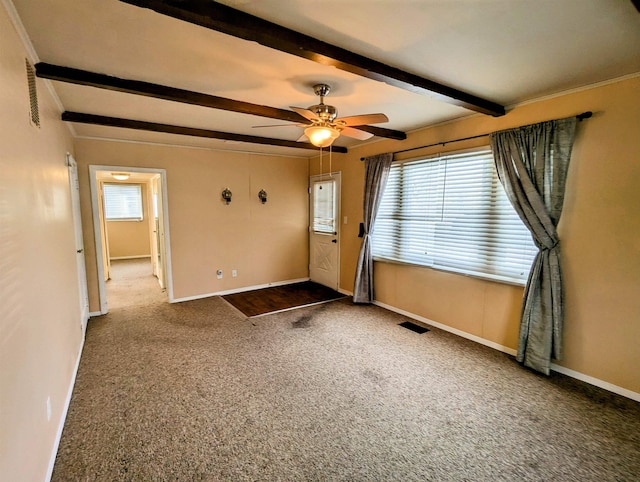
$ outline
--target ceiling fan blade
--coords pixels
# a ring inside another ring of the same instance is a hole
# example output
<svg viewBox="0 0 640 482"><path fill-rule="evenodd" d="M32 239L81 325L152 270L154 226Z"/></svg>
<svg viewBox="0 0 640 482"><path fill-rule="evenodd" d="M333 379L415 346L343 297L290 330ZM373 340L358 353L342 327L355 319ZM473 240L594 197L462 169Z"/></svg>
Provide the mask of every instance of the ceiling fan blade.
<svg viewBox="0 0 640 482"><path fill-rule="evenodd" d="M294 124L288 123L290 124L278 124L262 125L252 126L252 128L259 128L278 127L305 127L308 125L302 124Z"/></svg>
<svg viewBox="0 0 640 482"><path fill-rule="evenodd" d="M340 130L342 135L360 140L366 140L374 136L372 134L355 128L349 127L345 127Z"/></svg>
<svg viewBox="0 0 640 482"><path fill-rule="evenodd" d="M344 123L344 125L349 126L365 125L370 124L384 123L389 121L388 117L385 114L379 113L375 114L359 115L335 119L333 123Z"/></svg>
<svg viewBox="0 0 640 482"><path fill-rule="evenodd" d="M306 141L308 140L307 136L304 134L298 138L297 141L297 142L301 142Z"/></svg>
<svg viewBox="0 0 640 482"><path fill-rule="evenodd" d="M305 108L290 106L290 108L294 111L307 119L312 121L319 120L319 118L316 114L309 110Z"/></svg>

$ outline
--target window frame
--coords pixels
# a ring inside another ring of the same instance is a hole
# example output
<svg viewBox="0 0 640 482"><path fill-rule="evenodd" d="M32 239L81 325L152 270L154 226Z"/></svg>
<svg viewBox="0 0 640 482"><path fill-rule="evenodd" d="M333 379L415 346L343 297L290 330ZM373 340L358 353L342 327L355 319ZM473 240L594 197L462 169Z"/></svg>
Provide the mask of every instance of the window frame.
<svg viewBox="0 0 640 482"><path fill-rule="evenodd" d="M471 269L432 263L420 263L419 261L408 259L402 259L402 252L397 257L380 255L375 249L375 239L376 231L375 224L372 233L372 248L374 261L379 262L416 267L426 268L455 274L517 286L526 286L530 268L520 277L514 275L494 273L478 271ZM487 153L493 158L493 155L489 146L479 146L479 147L436 154L425 156L414 157L396 161L392 164L391 169L398 169L407 164L420 165L425 165L430 162L438 161L455 156L463 156L475 153L486 157ZM520 234L521 237L525 232L530 237L530 232L522 222L506 197L503 187L497 176L498 175L492 162L491 183L491 189L482 191L483 195L487 197L493 211L501 202L503 209L506 201L513 211L510 216L515 215L522 225L523 230ZM532 264L535 255L538 251L531 238L530 244L524 248L520 248L516 242L513 246L523 250L525 254L521 255L523 260L530 256ZM400 205L407 201L402 192L404 184L396 191L398 201L392 207L396 212ZM495 256L500 251L492 250L488 251L484 251L482 256L486 257ZM401 231L391 227L394 236L400 238L404 235ZM445 180L442 180L442 189L444 193L448 187ZM399 215L396 219L388 217L385 219L400 223ZM512 226L508 223L499 223L494 226ZM493 187L496 183L501 193L494 192L495 188ZM440 244L440 250L446 249L447 244ZM501 195L504 199L498 199ZM483 172L487 173L490 171L486 170ZM486 235L486 230L482 235ZM376 222L380 219L377 217ZM390 237L385 240L389 241ZM512 219L509 223L513 223ZM429 223L425 221L425 225ZM518 243L522 243L521 239Z"/></svg>
<svg viewBox="0 0 640 482"><path fill-rule="evenodd" d="M142 222L145 216L142 183L110 182L103 182L103 192L104 216L106 222ZM134 216L109 217L109 207L107 201L107 186L114 187L119 189L130 188L137 188L137 198L139 201L140 217Z"/></svg>

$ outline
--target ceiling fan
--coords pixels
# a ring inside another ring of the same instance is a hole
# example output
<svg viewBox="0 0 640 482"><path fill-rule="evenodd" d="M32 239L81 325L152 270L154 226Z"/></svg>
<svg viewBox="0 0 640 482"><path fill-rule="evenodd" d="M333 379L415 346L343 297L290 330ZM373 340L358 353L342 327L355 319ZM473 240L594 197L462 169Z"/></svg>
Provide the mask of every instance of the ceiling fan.
<svg viewBox="0 0 640 482"><path fill-rule="evenodd" d="M333 106L324 104L324 97L330 92L331 88L328 84L317 84L313 86L315 94L320 97L320 103L304 108L290 106L292 110L309 120L312 124L295 124L295 126L304 128L304 133L297 141L308 138L311 143L317 147L328 147L341 135L361 140L367 140L374 135L359 129L355 126L388 122L388 117L383 113L359 115L341 118L337 118L337 109ZM259 127L276 127L274 126L255 126Z"/></svg>

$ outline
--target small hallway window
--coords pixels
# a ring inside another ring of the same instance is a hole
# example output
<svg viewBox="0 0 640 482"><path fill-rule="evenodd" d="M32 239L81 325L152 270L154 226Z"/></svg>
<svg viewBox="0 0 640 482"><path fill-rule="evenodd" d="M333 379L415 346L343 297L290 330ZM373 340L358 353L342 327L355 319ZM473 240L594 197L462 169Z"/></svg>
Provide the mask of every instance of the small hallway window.
<svg viewBox="0 0 640 482"><path fill-rule="evenodd" d="M107 220L134 220L141 221L143 217L141 186L140 184L116 184L106 183L103 187L105 210L105 216Z"/></svg>

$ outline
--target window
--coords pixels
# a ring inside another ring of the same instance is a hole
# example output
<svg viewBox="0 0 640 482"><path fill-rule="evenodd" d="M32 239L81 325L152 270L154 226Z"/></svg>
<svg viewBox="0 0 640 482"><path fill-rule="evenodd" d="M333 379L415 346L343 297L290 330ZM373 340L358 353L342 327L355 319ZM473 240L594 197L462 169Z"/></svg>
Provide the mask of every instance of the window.
<svg viewBox="0 0 640 482"><path fill-rule="evenodd" d="M485 148L416 160L393 163L377 216L372 236L373 258L409 263L488 278L521 283L526 281L534 257L537 251L530 234L509 202L497 176L490 148Z"/></svg>
<svg viewBox="0 0 640 482"><path fill-rule="evenodd" d="M334 234L336 230L335 227L335 187L335 180L328 180L326 181L318 181L313 183L314 194L313 217L313 231L319 233Z"/></svg>
<svg viewBox="0 0 640 482"><path fill-rule="evenodd" d="M137 184L104 184L103 187L105 211L106 220L143 220L141 185Z"/></svg>

